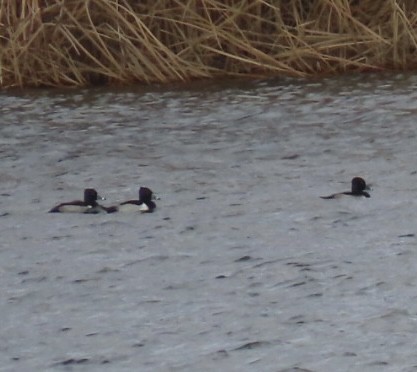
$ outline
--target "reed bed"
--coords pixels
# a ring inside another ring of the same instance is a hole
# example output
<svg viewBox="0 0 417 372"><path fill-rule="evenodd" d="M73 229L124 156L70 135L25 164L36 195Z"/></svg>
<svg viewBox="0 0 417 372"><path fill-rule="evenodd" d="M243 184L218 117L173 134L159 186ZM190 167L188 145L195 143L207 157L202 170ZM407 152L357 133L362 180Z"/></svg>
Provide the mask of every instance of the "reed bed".
<svg viewBox="0 0 417 372"><path fill-rule="evenodd" d="M225 76L269 76L280 75L304 77L320 74L332 74L347 71L371 71L389 69L414 69L417 65L417 1L410 0L148 0L0 0L0 87L47 86L83 86L100 84L162 83Z"/></svg>

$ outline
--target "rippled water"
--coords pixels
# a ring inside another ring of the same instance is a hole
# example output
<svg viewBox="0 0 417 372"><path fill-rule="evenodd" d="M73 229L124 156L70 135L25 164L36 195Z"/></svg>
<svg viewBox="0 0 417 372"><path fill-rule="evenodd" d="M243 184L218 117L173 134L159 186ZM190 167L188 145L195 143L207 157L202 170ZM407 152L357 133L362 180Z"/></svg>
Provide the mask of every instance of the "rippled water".
<svg viewBox="0 0 417 372"><path fill-rule="evenodd" d="M128 371L203 370L246 371L417 371L417 310L416 193L417 75L362 75L310 81L290 80L207 83L145 89L0 92L0 152L3 166L0 175L0 278L2 285L0 348L1 371L57 370ZM106 205L136 197L139 185L149 186L162 197L154 214L62 215L45 213L58 202L81 198L84 187L94 187L107 197ZM371 199L321 200L319 196L349 189L352 176L362 176L372 184Z"/></svg>

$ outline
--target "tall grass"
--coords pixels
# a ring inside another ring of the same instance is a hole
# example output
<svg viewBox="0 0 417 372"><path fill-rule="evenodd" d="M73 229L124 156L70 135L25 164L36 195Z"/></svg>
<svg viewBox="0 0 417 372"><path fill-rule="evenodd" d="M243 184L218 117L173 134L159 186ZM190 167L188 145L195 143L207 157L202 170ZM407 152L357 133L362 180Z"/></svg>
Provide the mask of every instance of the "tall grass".
<svg viewBox="0 0 417 372"><path fill-rule="evenodd" d="M417 67L417 1L409 0L164 0L0 0L0 86L83 86L93 84L113 84L166 82L223 76L255 76L278 75L303 76L353 71L392 69L411 69Z"/></svg>

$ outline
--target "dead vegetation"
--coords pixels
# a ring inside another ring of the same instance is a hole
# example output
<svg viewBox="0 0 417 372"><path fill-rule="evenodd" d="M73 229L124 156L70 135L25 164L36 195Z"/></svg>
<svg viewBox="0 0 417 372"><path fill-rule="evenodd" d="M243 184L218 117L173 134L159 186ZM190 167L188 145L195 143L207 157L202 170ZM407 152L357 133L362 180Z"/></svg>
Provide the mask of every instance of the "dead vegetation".
<svg viewBox="0 0 417 372"><path fill-rule="evenodd" d="M371 71L389 69L414 69L417 65L417 2L412 0L212 0L22 0L0 0L0 87L45 86L83 86L97 84L159 83L225 76L306 76L337 73L345 71Z"/></svg>

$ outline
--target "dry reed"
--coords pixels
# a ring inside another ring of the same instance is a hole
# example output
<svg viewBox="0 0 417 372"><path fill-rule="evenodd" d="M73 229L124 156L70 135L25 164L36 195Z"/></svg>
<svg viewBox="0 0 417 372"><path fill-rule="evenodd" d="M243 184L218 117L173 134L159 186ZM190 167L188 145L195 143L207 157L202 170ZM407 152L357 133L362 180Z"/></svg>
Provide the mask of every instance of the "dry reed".
<svg viewBox="0 0 417 372"><path fill-rule="evenodd" d="M372 71L386 69L412 69L416 67L417 33L417 1L410 0L183 0L0 0L0 86L84 86L92 84L116 84L182 81L198 78L209 78L219 76L265 76L278 75L301 76L348 71Z"/></svg>

